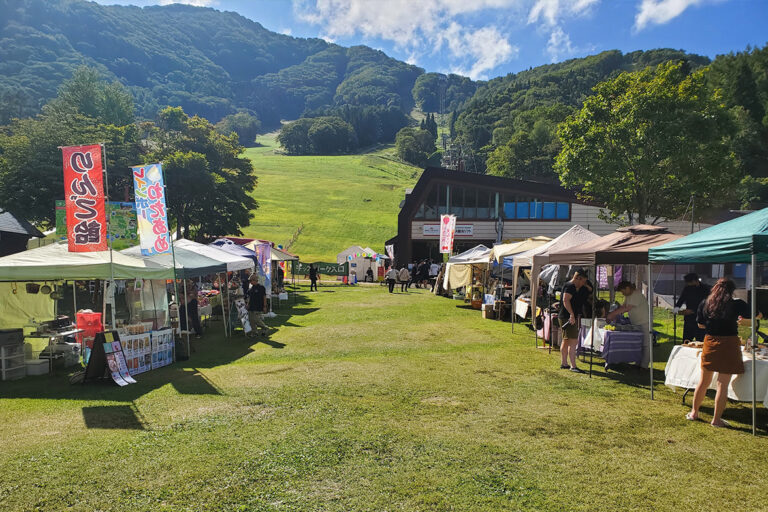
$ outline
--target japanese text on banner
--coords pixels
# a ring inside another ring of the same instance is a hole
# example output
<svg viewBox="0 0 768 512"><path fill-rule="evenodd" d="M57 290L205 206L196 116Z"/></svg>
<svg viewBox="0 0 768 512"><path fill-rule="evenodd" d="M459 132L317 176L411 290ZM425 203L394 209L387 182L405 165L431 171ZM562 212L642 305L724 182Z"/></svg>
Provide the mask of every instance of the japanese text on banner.
<svg viewBox="0 0 768 512"><path fill-rule="evenodd" d="M83 252L104 251L108 248L102 161L101 149L100 145L62 147L63 163L68 247L70 252Z"/></svg>
<svg viewBox="0 0 768 512"><path fill-rule="evenodd" d="M134 186L139 238L142 255L152 255L170 252L170 235L168 227L165 194L161 163L132 167Z"/></svg>
<svg viewBox="0 0 768 512"><path fill-rule="evenodd" d="M455 235L456 219L455 215L441 215L440 224L440 253L444 253L451 254L453 250L454 236Z"/></svg>

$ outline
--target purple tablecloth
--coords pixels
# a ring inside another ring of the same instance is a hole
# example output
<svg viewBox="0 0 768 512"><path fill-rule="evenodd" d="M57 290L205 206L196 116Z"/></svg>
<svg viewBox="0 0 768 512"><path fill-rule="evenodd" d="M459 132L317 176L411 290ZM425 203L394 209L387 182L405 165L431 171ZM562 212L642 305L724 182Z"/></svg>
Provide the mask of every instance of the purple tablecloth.
<svg viewBox="0 0 768 512"><path fill-rule="evenodd" d="M608 330L604 332L603 344L598 347L596 343L595 349L599 351L606 365L621 363L633 363L641 364L642 360L644 333L636 331L612 331ZM589 347L590 340L586 340L587 328L583 327L580 330L579 343L581 351L586 351Z"/></svg>

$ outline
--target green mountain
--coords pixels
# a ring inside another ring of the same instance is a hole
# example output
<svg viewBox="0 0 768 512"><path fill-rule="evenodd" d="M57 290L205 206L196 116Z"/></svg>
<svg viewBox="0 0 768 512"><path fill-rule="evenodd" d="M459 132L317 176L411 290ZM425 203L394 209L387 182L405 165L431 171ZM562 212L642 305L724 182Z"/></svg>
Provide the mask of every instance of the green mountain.
<svg viewBox="0 0 768 512"><path fill-rule="evenodd" d="M614 77L624 71L633 71L671 60L687 60L693 68L709 64L707 57L686 53L680 50L661 49L648 51L638 51L625 54L617 50L606 51L599 54L529 69L520 73L497 78L481 85L458 117L455 126L456 135L463 142L478 148L491 144L498 145L507 141L514 131L516 118L527 111L560 106L562 111L567 112L580 107L586 97L592 93L592 89L597 83Z"/></svg>
<svg viewBox="0 0 768 512"><path fill-rule="evenodd" d="M259 24L232 12L181 5L156 7L106 6L80 0L0 0L0 125L12 118L34 115L45 102L55 96L57 87L79 66L85 64L96 67L109 79L117 79L129 88L135 97L139 116L152 119L159 108L166 105L181 106L187 113L200 115L214 121L241 109L256 112L265 127L276 126L281 119L297 118L307 109L353 105L398 107L407 113L413 106L411 91L415 81L424 70L388 57L381 52L362 46L345 48L317 39L299 39L271 32Z"/></svg>

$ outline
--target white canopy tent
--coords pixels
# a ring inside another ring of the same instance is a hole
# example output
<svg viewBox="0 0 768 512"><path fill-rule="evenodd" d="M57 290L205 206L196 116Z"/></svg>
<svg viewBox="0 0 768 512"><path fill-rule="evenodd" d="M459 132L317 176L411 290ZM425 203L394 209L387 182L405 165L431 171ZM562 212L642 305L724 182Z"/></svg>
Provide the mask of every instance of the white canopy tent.
<svg viewBox="0 0 768 512"><path fill-rule="evenodd" d="M174 242L175 248L183 248L206 257L226 264L227 271L253 270L254 266L254 261L250 258L239 256L212 246L202 244L189 240L181 239Z"/></svg>
<svg viewBox="0 0 768 512"><path fill-rule="evenodd" d="M33 281L56 280L60 281L100 279L104 280L117 279L172 279L174 275L172 265L166 265L114 251L110 256L110 251L88 252L69 252L67 242L51 244L0 258L0 281Z"/></svg>
<svg viewBox="0 0 768 512"><path fill-rule="evenodd" d="M492 256L499 264L506 257L518 254L522 252L530 250L540 246L552 240L551 238L544 236L536 236L521 241L504 244L495 244L492 250Z"/></svg>
<svg viewBox="0 0 768 512"><path fill-rule="evenodd" d="M472 266L475 265L485 266L487 270L490 265L493 250L481 244L457 255L450 257L446 266L446 270L443 284L443 288L447 290L451 288L455 289L462 287L472 285Z"/></svg>

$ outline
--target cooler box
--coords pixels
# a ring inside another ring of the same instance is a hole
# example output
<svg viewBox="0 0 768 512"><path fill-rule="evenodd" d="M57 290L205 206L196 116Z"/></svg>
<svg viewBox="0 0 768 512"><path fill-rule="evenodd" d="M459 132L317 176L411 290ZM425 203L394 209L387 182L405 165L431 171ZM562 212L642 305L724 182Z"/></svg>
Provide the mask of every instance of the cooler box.
<svg viewBox="0 0 768 512"><path fill-rule="evenodd" d="M48 360L34 359L25 359L26 371L26 375L31 376L44 375L49 373L49 368L50 364Z"/></svg>

